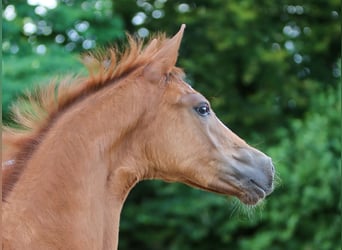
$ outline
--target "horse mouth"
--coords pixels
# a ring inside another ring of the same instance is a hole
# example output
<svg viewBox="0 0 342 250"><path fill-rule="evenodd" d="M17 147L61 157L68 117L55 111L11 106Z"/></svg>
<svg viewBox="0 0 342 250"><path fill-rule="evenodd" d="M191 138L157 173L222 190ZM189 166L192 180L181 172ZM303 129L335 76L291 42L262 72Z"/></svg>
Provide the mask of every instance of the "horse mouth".
<svg viewBox="0 0 342 250"><path fill-rule="evenodd" d="M245 189L244 193L239 197L238 197L241 201L247 205L256 205L266 197L268 192L263 189L262 187L252 180L250 181L251 185L247 188L249 189Z"/></svg>
<svg viewBox="0 0 342 250"><path fill-rule="evenodd" d="M272 192L273 188L267 189L267 190L259 184L253 180L250 180L244 183L233 178L225 177L220 177L214 182L210 183L206 186L199 185L199 184L190 180L186 180L189 185L203 190L228 196L234 196L247 205L255 205L264 200L266 196Z"/></svg>
<svg viewBox="0 0 342 250"><path fill-rule="evenodd" d="M203 188L209 191L225 195L234 196L247 205L255 205L264 200L267 195L271 193L271 190L267 190L254 181L250 180L244 184L242 182L234 180L228 180L224 178L219 178L216 183L211 183L207 188Z"/></svg>

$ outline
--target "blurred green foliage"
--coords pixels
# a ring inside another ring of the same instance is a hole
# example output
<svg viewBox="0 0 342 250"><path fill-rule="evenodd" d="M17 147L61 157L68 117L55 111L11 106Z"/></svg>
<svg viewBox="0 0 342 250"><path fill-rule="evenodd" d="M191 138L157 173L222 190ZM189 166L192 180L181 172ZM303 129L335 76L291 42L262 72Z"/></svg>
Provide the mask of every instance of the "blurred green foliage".
<svg viewBox="0 0 342 250"><path fill-rule="evenodd" d="M3 41L2 46L3 62L3 120L9 122L9 108L13 100L27 89L35 85L49 82L52 78L57 76L62 77L66 74L86 73L80 62L79 53L93 49L98 45L103 46L108 45L116 39L124 37L123 20L112 9L114 4L110 1L58 1L54 0L40 1L31 0L26 3L23 1L14 5L9 1L4 1L3 22Z"/></svg>
<svg viewBox="0 0 342 250"><path fill-rule="evenodd" d="M3 121L10 121L8 109L12 101L26 89L59 75L85 73L77 57L79 53L123 39L125 30L143 37L158 31L173 35L183 22L187 25L180 53L179 65L186 70L188 82L208 98L217 114L227 125L252 144L272 156L278 173L278 186L272 195L262 204L255 208L247 208L236 200L190 188L181 184L168 184L158 181L151 181L138 184L128 198L123 211L120 232L120 249L254 249L311 249L330 250L340 248L341 226L341 161L341 96L341 51L340 2L336 0L316 1L253 1L197 0L169 1L77 0L45 1L45 5L32 0L27 3L14 4L9 1L3 1ZM57 5L48 6L50 2Z"/></svg>

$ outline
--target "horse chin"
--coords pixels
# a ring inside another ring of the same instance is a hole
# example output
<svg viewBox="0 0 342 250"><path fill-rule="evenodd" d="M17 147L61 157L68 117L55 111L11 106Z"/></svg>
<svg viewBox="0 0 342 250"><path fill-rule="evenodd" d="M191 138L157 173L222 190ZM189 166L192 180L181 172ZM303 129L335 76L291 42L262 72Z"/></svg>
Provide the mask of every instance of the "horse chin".
<svg viewBox="0 0 342 250"><path fill-rule="evenodd" d="M236 195L238 199L244 203L246 205L256 205L262 201L264 200L267 195L266 191L259 186L257 185L249 185L247 186L242 186L241 189L242 193Z"/></svg>
<svg viewBox="0 0 342 250"><path fill-rule="evenodd" d="M245 204L248 205L256 205L262 201L263 201L266 196L266 194L264 190L260 189L257 191L248 191L244 192L244 194L237 197Z"/></svg>

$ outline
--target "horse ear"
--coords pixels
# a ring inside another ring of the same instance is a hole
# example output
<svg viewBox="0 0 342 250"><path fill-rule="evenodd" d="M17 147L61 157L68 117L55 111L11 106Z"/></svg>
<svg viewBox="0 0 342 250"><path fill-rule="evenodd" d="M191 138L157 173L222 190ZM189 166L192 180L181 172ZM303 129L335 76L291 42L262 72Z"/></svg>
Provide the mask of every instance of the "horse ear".
<svg viewBox="0 0 342 250"><path fill-rule="evenodd" d="M183 35L184 30L185 28L185 24L182 24L180 29L177 34L170 39L165 40L161 46L152 58L152 62L147 65L144 70L144 76L148 79L153 82L159 82L162 77L169 74L175 65L177 61L178 56L178 52ZM153 43L157 42L153 40L150 45Z"/></svg>

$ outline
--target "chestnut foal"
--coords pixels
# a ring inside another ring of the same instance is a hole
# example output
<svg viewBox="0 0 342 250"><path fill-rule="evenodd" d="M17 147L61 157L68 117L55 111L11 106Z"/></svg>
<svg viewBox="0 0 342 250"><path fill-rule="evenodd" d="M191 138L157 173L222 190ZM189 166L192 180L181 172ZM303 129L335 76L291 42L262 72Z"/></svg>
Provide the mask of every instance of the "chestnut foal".
<svg viewBox="0 0 342 250"><path fill-rule="evenodd" d="M15 106L16 121L25 129L4 128L3 137L5 166L2 172L3 189L2 218L3 249L117 249L120 213L128 193L136 183L144 179L159 179L183 183L220 194L237 196L245 204L256 204L273 191L274 168L270 158L247 144L224 125L215 115L206 99L183 81L183 71L175 66L185 25L181 26L180 31L170 39L160 36L155 37L144 47L141 41L130 40L128 48L120 54L114 48L101 57L89 56L84 58L90 72L90 77L67 79L58 85L52 83L27 97L32 108L22 110Z"/></svg>

